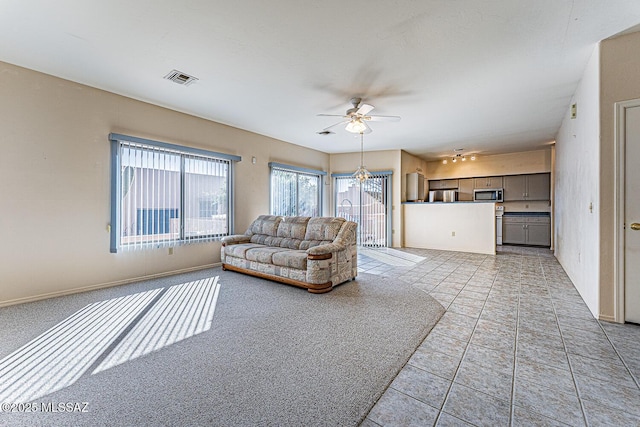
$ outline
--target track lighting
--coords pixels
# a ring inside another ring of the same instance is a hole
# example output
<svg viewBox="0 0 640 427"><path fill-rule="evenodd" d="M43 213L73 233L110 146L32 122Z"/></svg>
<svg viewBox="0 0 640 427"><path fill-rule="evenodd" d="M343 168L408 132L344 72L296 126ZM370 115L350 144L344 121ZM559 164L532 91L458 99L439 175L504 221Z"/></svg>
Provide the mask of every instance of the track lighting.
<svg viewBox="0 0 640 427"><path fill-rule="evenodd" d="M456 154L451 158L451 162L456 164L459 159L461 162L465 162L467 160L467 156L456 152L464 150L462 149L455 149L454 151ZM475 161L476 159L475 153L468 157L471 161ZM446 158L442 160L442 164L448 164L448 158L447 160Z"/></svg>

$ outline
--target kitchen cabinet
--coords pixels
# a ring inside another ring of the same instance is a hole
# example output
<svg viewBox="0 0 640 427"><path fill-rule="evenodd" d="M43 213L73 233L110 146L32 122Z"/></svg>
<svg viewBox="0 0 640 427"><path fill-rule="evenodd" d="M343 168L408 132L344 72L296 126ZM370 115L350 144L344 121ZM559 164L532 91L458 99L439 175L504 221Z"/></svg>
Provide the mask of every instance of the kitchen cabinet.
<svg viewBox="0 0 640 427"><path fill-rule="evenodd" d="M458 201L473 201L474 179L472 178L467 178L463 179L458 179Z"/></svg>
<svg viewBox="0 0 640 427"><path fill-rule="evenodd" d="M550 200L550 174L546 173L542 174L537 174L527 175L527 200Z"/></svg>
<svg viewBox="0 0 640 427"><path fill-rule="evenodd" d="M492 189L498 189L503 187L503 176L495 176L493 177L479 177L474 179L474 188L477 189L487 188Z"/></svg>
<svg viewBox="0 0 640 427"><path fill-rule="evenodd" d="M435 190L454 189L458 189L458 179L446 179L444 180L429 180L429 190Z"/></svg>
<svg viewBox="0 0 640 427"><path fill-rule="evenodd" d="M504 215L502 220L503 222L503 233L502 238L503 244L516 244L538 246L550 246L550 216L512 216Z"/></svg>
<svg viewBox="0 0 640 427"><path fill-rule="evenodd" d="M539 174L504 176L504 201L540 201L550 200L550 174L545 173Z"/></svg>

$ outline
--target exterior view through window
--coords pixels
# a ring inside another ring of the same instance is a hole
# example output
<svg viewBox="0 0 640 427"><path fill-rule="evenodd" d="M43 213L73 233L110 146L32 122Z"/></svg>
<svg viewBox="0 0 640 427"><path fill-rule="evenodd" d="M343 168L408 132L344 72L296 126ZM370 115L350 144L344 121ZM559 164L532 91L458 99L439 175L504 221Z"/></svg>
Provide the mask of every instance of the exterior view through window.
<svg viewBox="0 0 640 427"><path fill-rule="evenodd" d="M178 244L215 239L230 233L230 178L231 160L160 146L149 145L136 141L118 140L115 148L118 173L116 177L119 183L114 186L118 193L114 195L116 208L115 216L112 220L112 238L116 239L115 247L112 241L112 249L140 249L147 246L173 246Z"/></svg>
<svg viewBox="0 0 640 427"><path fill-rule="evenodd" d="M382 172L372 173L372 177L361 183L350 175L334 174L335 215L358 223L357 241L359 246L382 247L390 246L391 173Z"/></svg>
<svg viewBox="0 0 640 427"><path fill-rule="evenodd" d="M305 169L271 163L271 180L270 187L271 199L271 215L294 216L322 216L322 177L326 172Z"/></svg>

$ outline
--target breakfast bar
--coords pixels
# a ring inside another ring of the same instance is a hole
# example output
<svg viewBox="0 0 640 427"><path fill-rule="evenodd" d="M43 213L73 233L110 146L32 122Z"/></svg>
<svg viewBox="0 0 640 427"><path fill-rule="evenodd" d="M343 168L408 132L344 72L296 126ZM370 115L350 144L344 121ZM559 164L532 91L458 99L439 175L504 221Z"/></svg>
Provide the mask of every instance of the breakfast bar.
<svg viewBox="0 0 640 427"><path fill-rule="evenodd" d="M491 202L425 203L418 202L414 203L408 202L403 204L404 228L404 247L457 251L496 255L496 228L495 203Z"/></svg>

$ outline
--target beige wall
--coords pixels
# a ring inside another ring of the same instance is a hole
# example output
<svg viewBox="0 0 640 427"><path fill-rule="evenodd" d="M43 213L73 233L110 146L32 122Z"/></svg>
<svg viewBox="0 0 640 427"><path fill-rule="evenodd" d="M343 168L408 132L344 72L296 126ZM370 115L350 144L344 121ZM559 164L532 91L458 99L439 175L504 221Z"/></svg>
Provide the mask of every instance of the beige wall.
<svg viewBox="0 0 640 427"><path fill-rule="evenodd" d="M556 256L593 314L597 317L600 313L599 288L600 252L599 216L600 208L599 197L600 103L599 93L600 69L599 47L596 47L571 102L577 104L577 118L571 119L568 108L558 134L556 142L554 240Z"/></svg>
<svg viewBox="0 0 640 427"><path fill-rule="evenodd" d="M614 320L614 300L615 294L614 271L615 266L614 249L615 192L615 172L614 167L615 161L614 136L615 132L614 111L616 102L640 98L640 57L637 53L640 49L640 31L601 42L600 120L601 132L600 157L600 198L599 202L600 210L600 317L606 320Z"/></svg>
<svg viewBox="0 0 640 427"><path fill-rule="evenodd" d="M401 176L401 150L387 150L385 151L373 151L364 153L364 163L367 169L372 172L377 171L392 171L392 247L402 247L402 236L401 199L402 195L401 186L402 181ZM330 154L330 163L331 173L354 173L360 164L360 152L351 153ZM332 214L334 208L332 200ZM331 188L331 194L333 194L333 188Z"/></svg>
<svg viewBox="0 0 640 427"><path fill-rule="evenodd" d="M455 164L450 161L445 165L440 161L428 162L426 167L427 171L426 175L428 179L466 178L473 177L508 175L551 172L551 148L548 149L531 151L496 155L489 155L485 156L479 155L475 161L468 160L464 162L456 162Z"/></svg>
<svg viewBox="0 0 640 427"><path fill-rule="evenodd" d="M110 154L107 134L114 132L243 156L236 169L236 232L243 232L256 216L268 212L269 161L276 161L325 171L329 171L329 155L216 123L0 62L0 145L2 149L0 160L1 203L0 228L3 243L0 247L0 305L89 288L123 283L129 280L208 266L220 261L219 242L176 247L172 256L164 249L115 254L109 253ZM325 214L329 214L329 193L325 192ZM257 163L252 165L251 156L256 156ZM197 90L196 84L187 90Z"/></svg>

